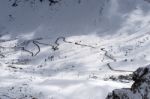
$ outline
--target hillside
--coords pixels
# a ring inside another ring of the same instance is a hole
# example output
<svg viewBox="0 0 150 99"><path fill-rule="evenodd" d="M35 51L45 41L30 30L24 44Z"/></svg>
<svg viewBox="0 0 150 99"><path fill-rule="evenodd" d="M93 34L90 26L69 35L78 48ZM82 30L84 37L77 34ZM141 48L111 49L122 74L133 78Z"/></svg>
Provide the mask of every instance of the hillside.
<svg viewBox="0 0 150 99"><path fill-rule="evenodd" d="M149 0L71 0L67 1L63 0L59 3L53 6L49 6L50 0L44 0L41 2L34 0L1 0L0 3L0 70L0 99L105 99L109 93L115 89L128 88L134 83L132 78L133 76L133 72L138 68L150 64L150 10L149 12L150 7ZM18 2L13 6L14 2Z"/></svg>
<svg viewBox="0 0 150 99"><path fill-rule="evenodd" d="M79 36L75 36L66 38L60 37L56 38L56 41L52 41L48 38L40 38L29 40L10 39L5 40L3 36L0 44L1 48L1 73L2 73L0 77L1 81L1 89L0 97L8 99L10 98L30 98L34 97L38 99L72 99L76 99L91 98L96 99L99 97L106 98L107 93L116 88L128 87L133 83L129 74L130 74L139 67L148 64L150 59L148 55L150 50L148 46L150 42L150 33L138 34L140 35L134 34L129 36L127 35L122 36L102 37L101 38L94 35ZM80 95L81 92L85 94Z"/></svg>

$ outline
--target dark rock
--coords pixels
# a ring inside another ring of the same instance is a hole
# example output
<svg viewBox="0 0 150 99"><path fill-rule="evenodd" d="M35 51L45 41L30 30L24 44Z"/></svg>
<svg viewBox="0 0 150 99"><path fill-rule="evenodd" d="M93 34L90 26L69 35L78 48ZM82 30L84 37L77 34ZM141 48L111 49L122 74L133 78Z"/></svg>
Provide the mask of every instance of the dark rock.
<svg viewBox="0 0 150 99"><path fill-rule="evenodd" d="M123 75L115 76L113 75L108 78L104 78L105 81L111 80L114 81L118 81L124 83L130 83L132 80L133 82L132 78L132 74L127 74L129 75Z"/></svg>
<svg viewBox="0 0 150 99"><path fill-rule="evenodd" d="M107 96L106 99L150 99L150 65L149 65L146 67L140 68L136 70L133 74L132 79L134 82L132 86L131 87L131 88L116 89Z"/></svg>

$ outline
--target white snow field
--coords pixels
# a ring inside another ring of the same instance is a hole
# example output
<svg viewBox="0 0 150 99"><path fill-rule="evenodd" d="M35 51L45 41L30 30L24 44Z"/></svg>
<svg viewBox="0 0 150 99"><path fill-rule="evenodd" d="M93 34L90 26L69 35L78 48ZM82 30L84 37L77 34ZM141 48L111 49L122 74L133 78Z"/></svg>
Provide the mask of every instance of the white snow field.
<svg viewBox="0 0 150 99"><path fill-rule="evenodd" d="M50 40L48 39L34 40L40 42L40 43L35 42L40 46L40 51L37 55L38 50L37 46L32 42L32 40L25 44L17 40L13 40L1 41L0 45L1 46L1 54L2 54L1 58L0 73L1 71L0 80L0 97L3 99L65 99L104 99L109 92L116 88L129 87L132 83L132 81L124 80L125 81L113 80L109 79L110 75L116 77L120 75L125 75L130 74L139 67L144 65L149 64L150 60L149 54L150 52L149 48L150 38L150 33L147 33L142 34L138 34L120 36L104 37L97 37L96 35L76 36L65 38L67 42L63 42L61 38L57 42L59 45L57 50L53 50L50 45L44 45ZM33 52L33 56L28 52L19 48L22 44L26 50ZM12 47L17 43L17 47ZM54 43L50 43L56 46L58 46ZM109 69L108 63L111 67ZM117 71L111 70L112 68Z"/></svg>
<svg viewBox="0 0 150 99"><path fill-rule="evenodd" d="M10 6L13 0L8 1L6 0L1 0L0 3L0 99L105 99L109 92L117 88L129 88L133 83L129 75L139 67L150 64L150 10L149 12L150 7L149 0L82 0L80 4L76 3L77 0L69 0L62 3L53 8L44 5L47 3L31 5L26 2L24 3L20 3L19 6L14 8ZM122 78L118 77L122 76Z"/></svg>

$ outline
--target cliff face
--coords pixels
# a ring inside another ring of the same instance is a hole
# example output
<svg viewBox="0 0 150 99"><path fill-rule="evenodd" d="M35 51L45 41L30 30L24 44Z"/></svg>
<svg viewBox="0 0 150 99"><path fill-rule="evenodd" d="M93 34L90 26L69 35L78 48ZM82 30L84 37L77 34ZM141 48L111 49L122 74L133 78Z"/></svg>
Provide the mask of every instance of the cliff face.
<svg viewBox="0 0 150 99"><path fill-rule="evenodd" d="M132 86L130 87L132 88L128 88L118 89L114 90L113 92L108 95L106 99L150 99L150 65L147 66L142 68L137 69L133 74L133 77L132 78L134 82Z"/></svg>

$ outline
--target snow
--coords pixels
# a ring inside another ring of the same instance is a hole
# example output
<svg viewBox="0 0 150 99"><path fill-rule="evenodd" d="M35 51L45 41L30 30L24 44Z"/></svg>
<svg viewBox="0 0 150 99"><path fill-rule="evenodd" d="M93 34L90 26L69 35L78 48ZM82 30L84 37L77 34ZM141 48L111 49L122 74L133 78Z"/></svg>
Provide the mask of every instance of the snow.
<svg viewBox="0 0 150 99"><path fill-rule="evenodd" d="M21 50L16 50L8 49L8 51L0 51L7 55L3 58L1 58L1 77L0 75L1 80L0 84L1 88L1 95L7 99L8 96L13 98L24 97L35 97L41 99L54 99L81 99L85 98L88 99L92 99L105 98L109 92L111 92L113 89L126 87L127 88L131 86L132 82L126 83L117 81L105 80L111 76L115 76L131 74L132 73L127 71L133 71L144 64L149 64L149 59L148 61L147 55L149 54L149 50L145 48L150 41L149 39L150 35L144 32L144 36L141 34L133 37L134 34L127 37L121 36L115 37L117 36L112 36L111 39L106 39L110 37L98 37L97 35L93 35L73 36L65 39L73 43L65 43L60 39L59 43L58 50L54 51L48 46L40 45L40 53L35 56L31 56L28 52L25 52ZM24 44L27 50L33 51L33 53L36 53L37 49L35 45L30 42L27 47ZM1 42L1 46L7 45L8 47L18 41L13 40L11 41ZM105 56L105 51L100 48L105 48L105 50L117 60L115 61L110 58ZM117 70L125 70L126 72L113 71L108 68L107 63L111 64L111 67ZM38 42L48 43L49 39L43 39ZM139 43L139 46L135 45L142 39L143 43ZM72 42L78 42L82 45L77 45ZM87 46L83 45L89 45L94 46L94 48ZM131 48L128 53L126 55L126 51ZM148 38L147 40L143 41L144 38ZM54 56L52 60L51 58L52 54ZM128 41L130 43L124 43ZM127 59L127 61L123 60ZM6 96L2 95L8 95Z"/></svg>
<svg viewBox="0 0 150 99"><path fill-rule="evenodd" d="M81 4L77 4L75 0L71 0L68 2L64 1L61 5L51 8L44 5L45 3L32 6L28 3L22 4L16 8L12 8L6 0L4 1L0 1L0 13L3 13L0 17L0 65L0 98L5 99L19 98L24 99L97 99L104 99L108 93L117 88L129 88L133 82L131 81L126 82L114 81L108 78L112 76L116 77L120 75L126 75L130 74L138 68L146 65L150 63L150 45L150 12L147 10L150 6L146 1L138 0L95 0L91 1L87 0L83 0ZM11 19L9 14L12 14ZM40 47L40 53L39 51L38 47Z"/></svg>

